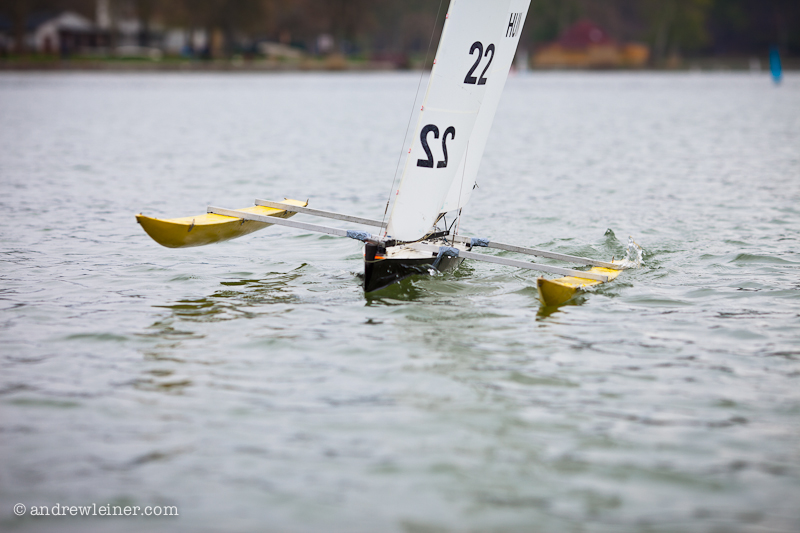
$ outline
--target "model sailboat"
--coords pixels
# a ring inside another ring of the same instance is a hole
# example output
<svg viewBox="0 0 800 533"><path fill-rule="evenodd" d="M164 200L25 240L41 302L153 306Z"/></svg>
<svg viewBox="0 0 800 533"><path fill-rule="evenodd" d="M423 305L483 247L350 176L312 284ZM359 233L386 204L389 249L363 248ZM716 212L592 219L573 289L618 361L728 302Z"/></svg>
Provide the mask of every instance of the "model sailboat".
<svg viewBox="0 0 800 533"><path fill-rule="evenodd" d="M166 220L137 216L146 232L161 244L172 247L195 246L235 238L273 224L357 239L364 242L364 288L366 292L381 289L413 274L454 270L467 258L568 276L559 280L538 279L539 296L545 304L556 305L568 300L581 288L614 279L623 267L620 263L598 261L457 235L457 223L439 229L437 225L450 212L459 217L463 206L469 201L494 117L517 47L531 0L451 0L438 49L400 183L392 193L394 202L387 222L307 208L307 203L289 199L279 203L256 199L256 207L236 210L209 207L207 215ZM591 270L585 272L476 253L474 247L486 247L592 266ZM300 213L378 227L376 234L292 221L288 217Z"/></svg>

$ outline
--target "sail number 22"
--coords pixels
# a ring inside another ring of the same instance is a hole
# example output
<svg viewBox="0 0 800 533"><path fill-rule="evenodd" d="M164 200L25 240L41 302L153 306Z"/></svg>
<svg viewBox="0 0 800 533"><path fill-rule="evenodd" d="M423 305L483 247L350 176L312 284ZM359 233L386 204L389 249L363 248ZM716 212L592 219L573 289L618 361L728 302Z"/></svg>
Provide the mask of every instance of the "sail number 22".
<svg viewBox="0 0 800 533"><path fill-rule="evenodd" d="M420 135L422 146L427 156L427 159L418 159L417 164L418 167L434 168L434 158L428 142L428 134L433 133L435 139L439 139L440 135L439 127L429 124L422 128ZM436 168L446 168L448 163L448 155L446 143L449 135L454 140L456 133L455 127L451 126L446 129L442 138L442 147L444 160L437 163Z"/></svg>
<svg viewBox="0 0 800 533"><path fill-rule="evenodd" d="M464 80L464 84L470 84L485 85L487 81L486 74L494 58L495 52L495 44L490 44L486 47L485 54L483 45L480 41L476 41L472 45L470 49L469 55L473 55L476 50L478 52L476 60L472 67L467 74ZM472 75L479 66L483 57L489 57L489 60L482 72L479 79Z"/></svg>
<svg viewBox="0 0 800 533"><path fill-rule="evenodd" d="M477 59L467 74L464 80L464 84L485 85L487 81L486 74L494 58L496 48L494 44L490 44L486 47L484 53L484 45L479 40L472 44L469 54L473 56L477 50ZM428 141L429 134L433 133L435 139L440 139L440 130L436 125L430 124L425 126L421 129L420 136L422 147L428 157L425 159L418 159L417 166L427 168L434 168L435 160ZM451 126L446 129L442 138L442 148L444 160L436 163L436 168L446 168L448 164L448 153L446 144L448 137L455 140L456 132L455 127ZM481 61L485 57L489 57L488 62L478 78L473 75L480 65Z"/></svg>

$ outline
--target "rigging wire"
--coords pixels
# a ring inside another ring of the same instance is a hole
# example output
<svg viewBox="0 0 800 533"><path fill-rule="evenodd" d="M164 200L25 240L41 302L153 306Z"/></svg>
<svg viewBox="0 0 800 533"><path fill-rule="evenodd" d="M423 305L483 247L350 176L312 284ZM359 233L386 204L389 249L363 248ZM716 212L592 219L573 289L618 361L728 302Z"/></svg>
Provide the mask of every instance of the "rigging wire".
<svg viewBox="0 0 800 533"><path fill-rule="evenodd" d="M462 178L460 184L459 190L458 205L459 206L457 218L458 224L455 231L454 239L460 228L460 224L461 214L463 207L461 204L461 194L462 194L464 178L466 173L466 168L468 160L469 140L468 140L463 161L464 161L464 170L462 173Z"/></svg>
<svg viewBox="0 0 800 533"><path fill-rule="evenodd" d="M382 225L385 220L392 197L392 192L394 189L394 185L405 148L405 142L416 107L422 80L424 76L428 57L437 26L443 0L440 0L429 43L424 60L418 85L408 122L406 131L404 135L394 175L382 220ZM387 234L387 230L384 228L384 238Z"/></svg>
<svg viewBox="0 0 800 533"><path fill-rule="evenodd" d="M455 246L455 239L456 235L455 233L451 233L452 231L453 226L460 220L460 211L459 209L459 214L457 218L451 224L447 229L447 234L451 234L451 244ZM447 237L445 234L444 239L445 243L447 243Z"/></svg>

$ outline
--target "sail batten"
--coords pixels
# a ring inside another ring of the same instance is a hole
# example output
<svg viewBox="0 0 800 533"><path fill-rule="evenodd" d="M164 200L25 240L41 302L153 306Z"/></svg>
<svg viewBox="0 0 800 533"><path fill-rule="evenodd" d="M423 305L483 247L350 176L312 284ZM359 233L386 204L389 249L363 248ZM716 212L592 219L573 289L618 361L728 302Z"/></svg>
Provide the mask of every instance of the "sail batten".
<svg viewBox="0 0 800 533"><path fill-rule="evenodd" d="M396 239L409 241L421 238L434 224L454 184L465 177L473 180L488 133L507 74L530 0L451 0L447 16L423 103L388 224L387 234ZM474 165L472 154L480 152ZM465 163L468 145L470 163ZM490 114L483 109L488 104Z"/></svg>

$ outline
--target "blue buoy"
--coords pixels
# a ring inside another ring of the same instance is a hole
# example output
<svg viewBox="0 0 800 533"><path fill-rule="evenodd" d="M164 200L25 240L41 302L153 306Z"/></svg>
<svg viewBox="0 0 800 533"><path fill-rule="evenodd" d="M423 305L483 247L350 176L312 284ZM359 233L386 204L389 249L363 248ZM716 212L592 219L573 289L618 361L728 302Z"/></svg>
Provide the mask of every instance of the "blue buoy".
<svg viewBox="0 0 800 533"><path fill-rule="evenodd" d="M777 85L781 82L782 74L782 69L779 50L777 46L773 46L770 50L770 68L773 80Z"/></svg>

